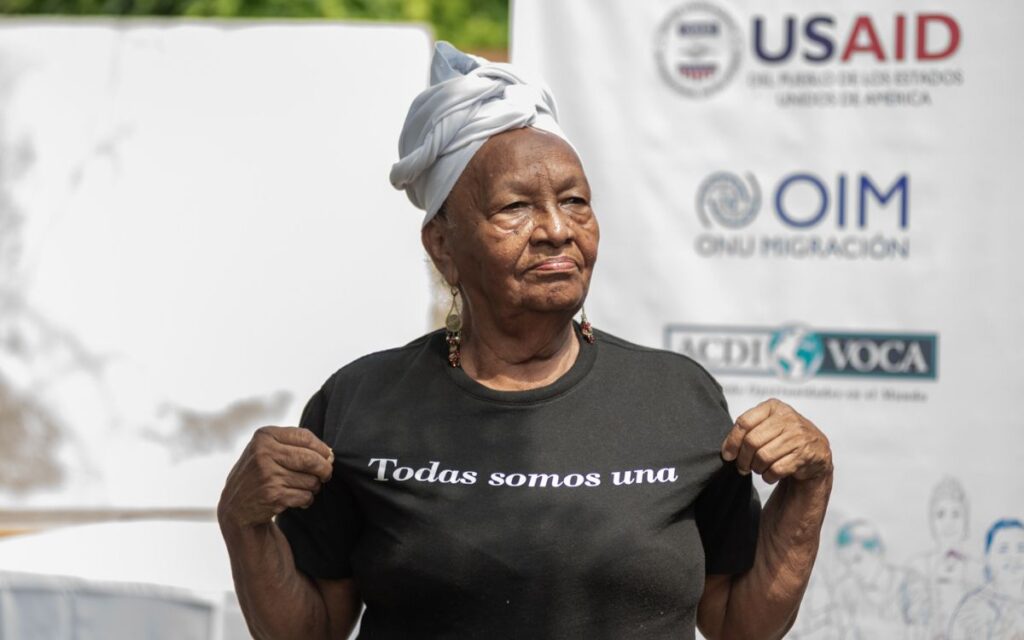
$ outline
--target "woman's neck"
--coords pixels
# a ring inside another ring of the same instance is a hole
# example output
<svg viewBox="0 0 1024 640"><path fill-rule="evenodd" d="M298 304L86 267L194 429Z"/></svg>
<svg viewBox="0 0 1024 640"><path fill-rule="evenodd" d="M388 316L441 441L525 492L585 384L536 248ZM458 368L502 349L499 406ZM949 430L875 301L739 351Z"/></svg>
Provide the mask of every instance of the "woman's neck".
<svg viewBox="0 0 1024 640"><path fill-rule="evenodd" d="M541 317L521 318L513 322L496 323L481 319L474 320L467 312L463 319L464 327L461 348L461 366L470 377L491 389L512 391L533 389L551 384L567 372L575 362L580 347L570 317L563 314L545 314Z"/></svg>

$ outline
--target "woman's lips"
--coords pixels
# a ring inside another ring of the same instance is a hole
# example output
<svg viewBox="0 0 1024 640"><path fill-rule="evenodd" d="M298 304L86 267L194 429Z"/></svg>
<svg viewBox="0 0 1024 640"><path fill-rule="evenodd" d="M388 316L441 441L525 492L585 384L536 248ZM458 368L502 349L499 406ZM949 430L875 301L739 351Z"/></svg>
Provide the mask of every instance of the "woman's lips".
<svg viewBox="0 0 1024 640"><path fill-rule="evenodd" d="M548 258L531 269L537 271L550 272L570 271L578 269L575 261L567 257Z"/></svg>

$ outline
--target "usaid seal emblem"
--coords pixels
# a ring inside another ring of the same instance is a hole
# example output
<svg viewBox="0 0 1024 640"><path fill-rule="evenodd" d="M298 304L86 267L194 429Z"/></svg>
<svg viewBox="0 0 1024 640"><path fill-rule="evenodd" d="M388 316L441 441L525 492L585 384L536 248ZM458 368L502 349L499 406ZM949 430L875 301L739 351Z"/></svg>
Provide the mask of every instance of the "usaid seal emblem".
<svg viewBox="0 0 1024 640"><path fill-rule="evenodd" d="M656 56L661 73L669 85L688 97L699 98L710 96L725 86L733 77L738 69L742 47L742 37L736 22L720 8L705 2L696 2L686 4L672 11L659 26L656 37Z"/></svg>
<svg viewBox="0 0 1024 640"><path fill-rule="evenodd" d="M759 186L755 177L749 173L745 175L746 182L736 175L728 172L716 172L705 178L698 188L696 199L696 208L701 221L705 227L711 227L712 218L721 226L736 229L748 225L758 214L761 202L761 196Z"/></svg>

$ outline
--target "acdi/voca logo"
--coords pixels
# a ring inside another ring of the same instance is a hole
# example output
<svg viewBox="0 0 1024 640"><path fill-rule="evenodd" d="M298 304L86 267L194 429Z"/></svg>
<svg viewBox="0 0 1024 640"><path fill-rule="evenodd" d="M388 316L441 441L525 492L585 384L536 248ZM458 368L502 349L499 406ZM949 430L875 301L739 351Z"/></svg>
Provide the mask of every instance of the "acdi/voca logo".
<svg viewBox="0 0 1024 640"><path fill-rule="evenodd" d="M768 376L795 382L801 382L824 376L866 377L935 380L938 375L938 336L930 333L874 332L857 332L814 329L797 324L774 327L750 327L671 324L665 327L665 348L692 357L717 375Z"/></svg>

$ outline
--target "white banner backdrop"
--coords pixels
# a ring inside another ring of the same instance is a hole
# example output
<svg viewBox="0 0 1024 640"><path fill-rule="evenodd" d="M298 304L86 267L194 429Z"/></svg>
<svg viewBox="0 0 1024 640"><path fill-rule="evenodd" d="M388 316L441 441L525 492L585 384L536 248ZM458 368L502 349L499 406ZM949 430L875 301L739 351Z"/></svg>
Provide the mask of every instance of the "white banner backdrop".
<svg viewBox="0 0 1024 640"><path fill-rule="evenodd" d="M294 424L305 401L332 372L355 357L414 338L424 331L430 307L429 277L419 239L419 218L387 178L406 108L427 80L431 38L421 27L235 21L4 20L0 30L0 507L214 507L230 467L254 429L262 424Z"/></svg>
<svg viewBox="0 0 1024 640"><path fill-rule="evenodd" d="M1019 214L1024 52L1018 33L1024 5L1008 0L979 4L867 0L836 2L651 1L516 0L513 10L513 61L547 79L559 101L562 124L578 148L594 188L594 203L602 229L601 252L586 310L594 325L635 341L687 353L705 364L724 385L734 415L771 395L789 402L823 428L832 441L836 464L835 487L818 564L792 638L1020 638L1024 632L1024 473L1018 459L1024 448L1024 420L1019 404L1024 381L1024 263L1018 247L1024 226Z"/></svg>

